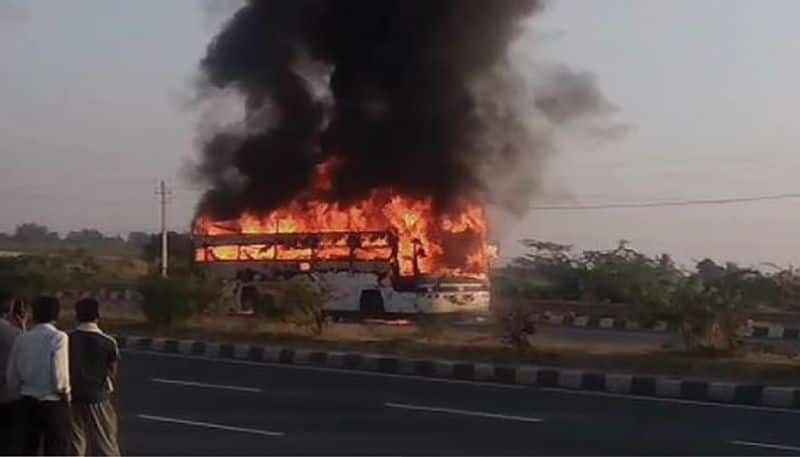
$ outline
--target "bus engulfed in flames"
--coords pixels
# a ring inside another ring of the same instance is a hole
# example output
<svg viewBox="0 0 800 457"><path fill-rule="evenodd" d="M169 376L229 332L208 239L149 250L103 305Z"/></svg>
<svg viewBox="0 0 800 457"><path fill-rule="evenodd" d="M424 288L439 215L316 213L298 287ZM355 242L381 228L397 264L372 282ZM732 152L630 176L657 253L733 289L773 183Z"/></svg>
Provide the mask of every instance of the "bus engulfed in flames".
<svg viewBox="0 0 800 457"><path fill-rule="evenodd" d="M462 203L446 214L435 215L430 198L416 199L396 194L388 190L374 190L369 198L346 206L314 199L296 200L283 207L262 215L247 213L235 220L219 221L201 216L195 221L194 234L197 239L209 241L226 239L231 236L239 236L242 242L227 244L199 244L195 257L196 262L230 261L272 261L289 260L305 262L347 260L367 261L376 260L395 262L399 276L463 276L486 279L493 248L488 244L486 216L482 207L473 203ZM323 191L330 185L326 173L329 167L322 165L313 188ZM247 243L248 236L277 235L272 243ZM293 242L281 243L280 235L305 235L305 237L283 238Z"/></svg>
<svg viewBox="0 0 800 457"><path fill-rule="evenodd" d="M330 187L328 176L332 166L328 163L320 166L311 190L288 204L265 214L246 213L234 220L218 220L205 216L196 217L193 230L196 245L195 262L209 266L232 264L260 265L261 269L292 271L299 273L319 273L348 270L352 273L368 271L386 273L395 288L402 283L409 290L433 292L439 282L468 282L472 284L483 284L488 292L488 272L494 249L488 242L486 215L479 204L463 202L445 213L436 213L431 198L413 198L395 193L388 189L374 189L366 199L345 205L320 199Z"/></svg>

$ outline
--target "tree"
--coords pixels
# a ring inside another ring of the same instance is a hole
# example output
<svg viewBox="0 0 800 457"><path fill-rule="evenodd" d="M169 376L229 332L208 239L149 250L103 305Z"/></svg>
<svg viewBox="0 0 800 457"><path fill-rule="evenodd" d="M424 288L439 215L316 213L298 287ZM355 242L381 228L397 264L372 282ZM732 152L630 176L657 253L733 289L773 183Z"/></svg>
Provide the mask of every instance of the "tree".
<svg viewBox="0 0 800 457"><path fill-rule="evenodd" d="M741 324L741 312L759 302L761 298L754 294L754 284L761 284L764 277L760 272L750 269L742 268L733 263L728 263L723 267L706 259L698 263L695 273L681 279L661 308L661 316L677 324L689 349L717 350L730 351L738 346L736 333Z"/></svg>
<svg viewBox="0 0 800 457"><path fill-rule="evenodd" d="M204 296L204 291L195 278L185 276L179 277L163 278L158 275L150 275L139 281L138 290L143 295L142 310L149 321L158 325L169 326L183 322L198 312L204 306L203 300L209 298Z"/></svg>
<svg viewBox="0 0 800 457"><path fill-rule="evenodd" d="M70 231L65 238L66 242L76 245L81 245L88 246L97 245L101 243L105 240L105 236L97 230L93 229L83 229L79 231Z"/></svg>
<svg viewBox="0 0 800 457"><path fill-rule="evenodd" d="M657 257L650 257L630 248L625 240L619 242L617 248L605 251L585 251L582 255L580 261L586 271L585 299L598 302L623 303L634 305L660 300L668 288L682 274L668 255L664 254Z"/></svg>
<svg viewBox="0 0 800 457"><path fill-rule="evenodd" d="M771 278L775 285L777 297L776 301L782 308L796 309L800 303L800 270L790 266L775 273Z"/></svg>
<svg viewBox="0 0 800 457"><path fill-rule="evenodd" d="M680 329L690 349L731 350L737 346L736 332L741 325L742 311L764 307L797 308L800 303L800 269L774 267L778 271L770 274L753 268L745 268L731 262L720 264L708 258L699 261L691 272L678 267L669 255L649 256L632 249L624 240L611 250L589 250L574 254L569 246L534 240L522 240L529 252L513 260L510 265L493 273L494 291L502 297L519 298L578 300L591 303L617 303L626 305L628 316L646 326L660 320L668 320ZM515 314L509 311L501 320Z"/></svg>
<svg viewBox="0 0 800 457"><path fill-rule="evenodd" d="M11 258L0 258L0 288L13 296L30 300L41 293L55 293L64 289L70 282L62 259L56 257L38 256L22 256Z"/></svg>
<svg viewBox="0 0 800 457"><path fill-rule="evenodd" d="M571 246L529 239L520 242L530 251L523 256L515 258L507 269L503 270L497 278L496 287L504 293L529 298L577 300L582 298L585 271L571 252Z"/></svg>
<svg viewBox="0 0 800 457"><path fill-rule="evenodd" d="M150 243L150 239L151 235L145 232L129 232L127 239L127 243L132 247L139 251L146 245Z"/></svg>
<svg viewBox="0 0 800 457"><path fill-rule="evenodd" d="M707 282L715 281L722 277L725 272L725 268L717 264L713 260L706 258L697 263L696 266L697 273L700 279Z"/></svg>
<svg viewBox="0 0 800 457"><path fill-rule="evenodd" d="M579 254L572 254L570 246L525 239L522 243L532 251L514 260L509 268L502 272L496 284L503 293L530 298L559 299L637 305L647 302L663 300L672 284L683 274L668 254L655 257L648 256L631 249L626 241L621 241L615 249L607 250L585 251Z"/></svg>
<svg viewBox="0 0 800 457"><path fill-rule="evenodd" d="M171 262L176 262L189 265L194 257L194 246L190 234L170 231L168 234L168 253ZM151 262L161 258L161 251L162 247L160 234L151 234L148 241L141 247L141 259Z"/></svg>
<svg viewBox="0 0 800 457"><path fill-rule="evenodd" d="M25 243L46 243L59 241L58 233L50 232L47 226L34 223L24 223L16 227L14 235L14 240Z"/></svg>
<svg viewBox="0 0 800 457"><path fill-rule="evenodd" d="M63 241L62 245L66 248L71 249L83 249L88 250L96 254L104 253L109 254L124 254L130 252L129 247L121 237L117 236L106 236L98 230L92 229L80 229L82 230L69 232Z"/></svg>

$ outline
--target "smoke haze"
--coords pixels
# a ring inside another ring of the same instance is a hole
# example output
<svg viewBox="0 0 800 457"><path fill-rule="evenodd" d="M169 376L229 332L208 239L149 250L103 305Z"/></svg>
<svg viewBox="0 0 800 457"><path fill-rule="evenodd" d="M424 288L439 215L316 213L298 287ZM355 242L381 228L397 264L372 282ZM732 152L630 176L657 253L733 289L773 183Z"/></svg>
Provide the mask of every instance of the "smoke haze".
<svg viewBox="0 0 800 457"><path fill-rule="evenodd" d="M197 211L219 218L233 218L245 211L266 212L292 200L309 187L317 166L334 156L338 159L331 190L315 197L345 203L365 198L373 189L385 188L414 197L431 197L437 210L443 212L466 199L522 213L531 194L537 190L544 159L552 150L552 129L584 115L602 115L613 109L588 73L576 73L563 66L540 73L538 82L515 70L508 51L523 24L543 8L538 0L449 0L357 1L296 0L291 2L252 0L235 13L209 45L200 65L202 77L198 92L201 98L213 98L215 93L235 91L242 99L244 118L236 126L201 126L201 154L193 174L208 188Z"/></svg>

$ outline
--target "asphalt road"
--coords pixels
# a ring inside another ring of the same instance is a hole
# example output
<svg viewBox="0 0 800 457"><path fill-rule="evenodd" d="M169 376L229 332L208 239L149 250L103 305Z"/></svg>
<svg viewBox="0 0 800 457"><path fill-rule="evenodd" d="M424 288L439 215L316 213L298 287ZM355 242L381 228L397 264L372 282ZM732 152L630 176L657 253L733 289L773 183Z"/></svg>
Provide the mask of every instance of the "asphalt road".
<svg viewBox="0 0 800 457"><path fill-rule="evenodd" d="M726 406L547 389L427 379L306 367L199 358L125 351L118 387L122 451L128 455L154 454L169 455L319 454L332 455L517 455L522 454L579 455L681 455L800 454L800 437L797 432L800 412L741 406Z"/></svg>

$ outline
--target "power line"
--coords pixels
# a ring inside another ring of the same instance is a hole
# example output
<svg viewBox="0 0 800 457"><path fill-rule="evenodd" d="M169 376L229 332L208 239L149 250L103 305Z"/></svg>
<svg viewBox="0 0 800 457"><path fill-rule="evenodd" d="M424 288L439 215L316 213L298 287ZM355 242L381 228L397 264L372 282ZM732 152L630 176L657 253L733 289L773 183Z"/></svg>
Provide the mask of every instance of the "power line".
<svg viewBox="0 0 800 457"><path fill-rule="evenodd" d="M670 207L705 205L720 205L774 200L799 199L800 193L783 193L741 197L698 199L654 201L625 203L619 202L596 204L557 205L537 205L529 206L528 210L539 211L558 211L647 208ZM28 192L28 197L37 198L48 198L59 197L65 200L69 200L95 204L116 205L138 201L135 196L128 194L111 197L87 194L77 195L65 195L63 190L41 188L37 186L21 185L0 185L0 191L17 193L22 192ZM201 193L202 190L185 187L174 187L166 193L167 201L180 200L187 202L196 200L196 196L191 194ZM155 194L160 195L158 189Z"/></svg>
<svg viewBox="0 0 800 457"><path fill-rule="evenodd" d="M605 209L624 209L647 208L688 206L705 205L720 205L742 203L773 200L795 199L800 198L800 193L785 193L779 194L744 197L721 198L711 199L678 200L670 201L657 201L634 203L618 203L598 204L576 205L554 205L532 206L528 208L531 210L554 211L588 210Z"/></svg>

